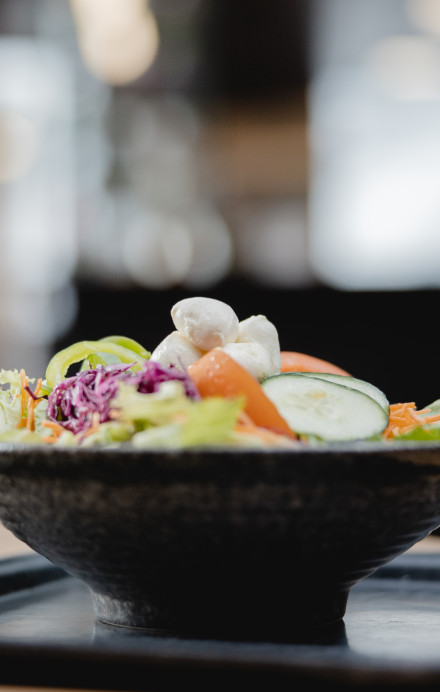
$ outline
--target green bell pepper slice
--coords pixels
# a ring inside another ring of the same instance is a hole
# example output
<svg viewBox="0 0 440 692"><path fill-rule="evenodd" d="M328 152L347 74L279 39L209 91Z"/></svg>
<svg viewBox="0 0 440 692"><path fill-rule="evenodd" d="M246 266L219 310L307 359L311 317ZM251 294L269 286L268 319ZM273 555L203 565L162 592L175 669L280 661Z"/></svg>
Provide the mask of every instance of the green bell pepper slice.
<svg viewBox="0 0 440 692"><path fill-rule="evenodd" d="M55 354L50 361L47 367L45 377L48 388L52 389L64 379L70 366L86 359L90 356L96 354L103 354L107 353L117 357L123 363L134 363L132 370L141 370L143 362L149 358L150 354L141 346L132 340L125 337L107 337L98 341L91 341L87 340L75 343ZM133 348L128 348L129 344Z"/></svg>

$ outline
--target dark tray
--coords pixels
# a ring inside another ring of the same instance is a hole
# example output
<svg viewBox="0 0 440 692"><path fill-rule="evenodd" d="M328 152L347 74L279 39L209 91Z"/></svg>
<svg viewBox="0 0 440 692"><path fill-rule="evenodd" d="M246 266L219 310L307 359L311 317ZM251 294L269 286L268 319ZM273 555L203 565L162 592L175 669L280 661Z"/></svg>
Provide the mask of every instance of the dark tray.
<svg viewBox="0 0 440 692"><path fill-rule="evenodd" d="M356 585L351 591L345 620L335 626L313 631L298 632L290 641L270 642L195 640L153 636L145 632L108 626L95 621L90 594L84 585L35 553L0 561L0 684L107 690L176 690L185 685L192 690L220 690L249 688L273 690L298 689L300 684L325 689L375 689L379 686L394 689L438 688L440 684L440 555L408 553L396 559Z"/></svg>

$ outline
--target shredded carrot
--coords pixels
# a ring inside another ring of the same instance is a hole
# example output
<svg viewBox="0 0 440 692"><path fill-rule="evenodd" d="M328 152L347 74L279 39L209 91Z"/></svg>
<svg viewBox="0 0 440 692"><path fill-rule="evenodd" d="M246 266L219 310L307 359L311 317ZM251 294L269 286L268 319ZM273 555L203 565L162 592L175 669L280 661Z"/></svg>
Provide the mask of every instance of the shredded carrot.
<svg viewBox="0 0 440 692"><path fill-rule="evenodd" d="M58 423L54 421L46 420L42 422L43 426L51 429L53 433L57 435L58 436L63 432L64 428Z"/></svg>
<svg viewBox="0 0 440 692"><path fill-rule="evenodd" d="M430 409L426 408L418 411L414 402L407 402L405 403L399 403L390 405L389 420L387 427L383 433L384 439L389 439L409 432L415 428L423 426L440 420L440 414L430 416L426 416Z"/></svg>
<svg viewBox="0 0 440 692"><path fill-rule="evenodd" d="M94 433L99 429L100 423L100 415L98 411L94 411L92 414L91 421L91 425L83 435L83 439L84 438Z"/></svg>
<svg viewBox="0 0 440 692"><path fill-rule="evenodd" d="M49 428L51 431L51 435L43 437L43 440L48 443L52 443L56 442L61 434L65 430L62 426L57 423L53 421L46 420L42 422L42 426Z"/></svg>
<svg viewBox="0 0 440 692"><path fill-rule="evenodd" d="M237 422L234 429L237 432L241 434L257 437L263 442L272 445L280 445L285 443L286 437L292 439L292 438L297 439L296 437L288 435L283 431L277 432L272 430L255 424L251 417L245 412L245 411L241 411L237 418Z"/></svg>
<svg viewBox="0 0 440 692"><path fill-rule="evenodd" d="M20 372L21 386L20 393L21 391L20 412L20 422L18 427L25 427L25 423L23 426L22 424L25 419L26 402L28 395L26 388L28 385L28 378L26 377L25 370L21 368Z"/></svg>
<svg viewBox="0 0 440 692"><path fill-rule="evenodd" d="M42 399L38 396L42 383L42 378L38 379L35 389L32 391L29 386L29 380L24 369L20 369L21 386L20 395L21 399L20 404L20 419L17 425L18 428L25 428L31 431L35 430L35 408Z"/></svg>
<svg viewBox="0 0 440 692"><path fill-rule="evenodd" d="M51 435L43 437L44 441L51 444L57 441L62 433L64 432L65 428L61 425L53 421L46 420L41 424L45 427L51 429ZM95 411L92 415L91 425L89 429L83 434L83 438L88 436L97 431L100 425L100 417L99 412Z"/></svg>
<svg viewBox="0 0 440 692"><path fill-rule="evenodd" d="M37 384L32 394L29 394L28 398L27 407L28 414L27 415L27 421L26 426L28 430L35 430L35 410L38 404L42 400L38 396L42 382L41 377L37 382Z"/></svg>

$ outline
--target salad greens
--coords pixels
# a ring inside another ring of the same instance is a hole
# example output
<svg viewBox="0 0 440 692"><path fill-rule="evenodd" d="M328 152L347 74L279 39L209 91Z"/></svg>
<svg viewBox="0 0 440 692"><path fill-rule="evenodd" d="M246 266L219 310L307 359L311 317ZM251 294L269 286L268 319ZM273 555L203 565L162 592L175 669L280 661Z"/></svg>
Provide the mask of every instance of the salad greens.
<svg viewBox="0 0 440 692"><path fill-rule="evenodd" d="M182 448L194 446L231 445L262 446L259 438L237 433L236 424L244 405L242 397L231 400L220 397L201 398L197 389L187 374L174 366L165 367L149 359L149 352L132 340L125 337L111 337L102 342L84 341L62 350L54 356L47 369L46 379L39 382L38 394L34 394L29 386L36 381L27 378L22 370L0 370L0 441L24 444L75 446L113 446L128 443L135 447L151 447ZM80 364L80 369L74 375L66 376L69 367L75 363ZM29 425L29 412L33 408L32 423Z"/></svg>
<svg viewBox="0 0 440 692"><path fill-rule="evenodd" d="M20 403L19 399L21 387L21 379L18 371L6 370L0 370L0 433L14 428L18 424L20 417Z"/></svg>
<svg viewBox="0 0 440 692"><path fill-rule="evenodd" d="M7 441L25 443L34 443L41 444L42 438L47 432L43 425L46 418L47 400L40 399L40 404L36 409L32 418L32 426L23 425L24 419L24 395L32 399L32 395L28 393L29 381L24 375L16 370L0 370L0 441Z"/></svg>
<svg viewBox="0 0 440 692"><path fill-rule="evenodd" d="M139 343L129 337L115 335L92 341L79 341L57 352L48 363L44 379L29 378L23 370L0 370L0 442L34 445L77 446L129 446L137 448L175 448L225 446L261 447L295 447L301 444L322 444L359 439L375 441L440 441L440 398L424 410L417 410L414 403L390 404L384 393L371 384L350 376L339 369L338 374L318 370L296 372L279 364L280 353L276 331L263 315L236 323L236 342L241 348L234 351L242 360L237 361L219 346L203 352L198 341L200 334L229 337L228 321L222 335L207 310L206 299L187 299L179 304L182 331L173 332L152 354ZM271 374L258 378L255 371L266 371L269 366ZM224 308L215 301L218 314Z"/></svg>

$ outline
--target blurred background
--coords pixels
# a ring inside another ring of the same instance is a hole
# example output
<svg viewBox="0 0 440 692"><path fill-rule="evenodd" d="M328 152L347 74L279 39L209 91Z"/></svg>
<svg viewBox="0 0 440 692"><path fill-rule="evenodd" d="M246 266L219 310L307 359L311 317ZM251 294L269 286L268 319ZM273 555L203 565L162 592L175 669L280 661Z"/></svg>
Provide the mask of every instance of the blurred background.
<svg viewBox="0 0 440 692"><path fill-rule="evenodd" d="M169 311L176 300L193 295L206 295L230 302L240 319L262 312L277 325L283 350L300 350L331 361L383 389L391 401L415 401L421 407L440 397L440 379L436 364L440 277L440 2L433 0L242 0L0 0L0 368L25 368L30 377L43 375L49 356L72 341L118 333L133 337L151 351L173 328Z"/></svg>

